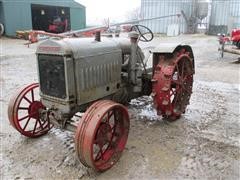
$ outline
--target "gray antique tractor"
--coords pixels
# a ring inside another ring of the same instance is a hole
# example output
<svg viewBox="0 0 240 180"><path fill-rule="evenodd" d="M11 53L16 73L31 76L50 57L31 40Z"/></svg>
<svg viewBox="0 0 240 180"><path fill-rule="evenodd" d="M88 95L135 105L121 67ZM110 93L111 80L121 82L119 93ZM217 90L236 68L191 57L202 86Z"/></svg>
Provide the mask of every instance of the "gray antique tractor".
<svg viewBox="0 0 240 180"><path fill-rule="evenodd" d="M138 40L149 41L153 39L153 34L149 29L145 29L144 34L142 31L143 27L136 25L134 30L129 34L129 38L113 38L101 37L98 32L95 38L74 38L50 39L43 42L37 47L37 62L39 82L27 86L19 90L16 94L10 101L8 109L9 120L12 126L23 135L34 138L46 134L53 126L71 131L75 133L75 147L77 156L81 163L98 171L103 171L108 169L114 165L119 159L127 141L130 126L129 121L129 117L126 105L130 100L145 95L151 95L153 98L153 104L157 111L158 115L162 115L164 119L171 121L178 119L185 110L189 102L192 91L194 68L194 59L191 47L186 45L180 45L168 52L163 52L157 51L153 52L152 67L147 67L142 49L138 45Z"/></svg>

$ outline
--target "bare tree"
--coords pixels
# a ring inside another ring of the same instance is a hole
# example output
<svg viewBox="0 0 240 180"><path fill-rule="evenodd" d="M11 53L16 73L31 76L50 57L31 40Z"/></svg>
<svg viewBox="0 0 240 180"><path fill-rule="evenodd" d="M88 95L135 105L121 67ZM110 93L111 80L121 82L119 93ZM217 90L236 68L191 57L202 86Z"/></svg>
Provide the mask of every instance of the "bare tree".
<svg viewBox="0 0 240 180"><path fill-rule="evenodd" d="M105 18L104 20L103 18L103 25L106 25L104 26L109 27L110 21L110 19L109 18Z"/></svg>

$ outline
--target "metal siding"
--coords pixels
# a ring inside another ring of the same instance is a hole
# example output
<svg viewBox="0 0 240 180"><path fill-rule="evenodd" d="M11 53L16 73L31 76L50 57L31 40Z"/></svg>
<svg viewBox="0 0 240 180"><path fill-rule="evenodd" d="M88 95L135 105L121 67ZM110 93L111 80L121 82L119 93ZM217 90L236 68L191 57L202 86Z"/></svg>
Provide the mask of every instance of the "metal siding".
<svg viewBox="0 0 240 180"><path fill-rule="evenodd" d="M213 0L212 5L212 10L211 14L210 23L212 25L227 25L229 10L229 1L215 0Z"/></svg>
<svg viewBox="0 0 240 180"><path fill-rule="evenodd" d="M0 4L0 23L3 23L4 25L4 18L3 5L1 1Z"/></svg>
<svg viewBox="0 0 240 180"><path fill-rule="evenodd" d="M2 17L5 17L4 22L5 30L5 34L9 36L15 36L17 30L28 30L32 29L31 5L32 4L37 4L55 6L59 6L70 7L71 25L73 30L84 28L86 27L85 7L80 4L77 3L72 0L60 0L56 1L42 0L3 0L1 2L3 10L0 9L1 11Z"/></svg>
<svg viewBox="0 0 240 180"><path fill-rule="evenodd" d="M238 0L224 0L226 1L220 0L213 0L212 3L212 11L210 20L210 24L213 25L228 25L229 18L234 17L235 22L236 26L240 27L240 1Z"/></svg>
<svg viewBox="0 0 240 180"><path fill-rule="evenodd" d="M231 4L230 5L230 16L234 18L233 28L240 28L240 1L238 0L232 0Z"/></svg>
<svg viewBox="0 0 240 180"><path fill-rule="evenodd" d="M240 1L238 0L212 0L211 6L212 6L211 16L210 19L209 34L225 33L230 32L232 28L239 28L240 26Z"/></svg>
<svg viewBox="0 0 240 180"><path fill-rule="evenodd" d="M31 17L30 4L28 3L18 2L20 3L16 2L8 1L10 2L5 2L3 3L5 22L5 34L11 36L15 36L17 30L21 30L32 29L32 21ZM14 14L13 12L14 10Z"/></svg>
<svg viewBox="0 0 240 180"><path fill-rule="evenodd" d="M71 28L72 30L76 30L81 29L86 27L86 21L85 8L70 8L70 12L71 24Z"/></svg>
<svg viewBox="0 0 240 180"><path fill-rule="evenodd" d="M191 14L192 1L190 0L142 0L141 3L141 17L144 19L163 16L178 14L181 14L181 10L183 10L186 14L188 18ZM179 24L180 32L181 33L187 32L186 31L186 25L185 21L182 17L178 18L177 16L175 17L169 17L161 19L141 22L141 24L146 26L150 28L154 33L167 33L167 31L168 25L173 24Z"/></svg>

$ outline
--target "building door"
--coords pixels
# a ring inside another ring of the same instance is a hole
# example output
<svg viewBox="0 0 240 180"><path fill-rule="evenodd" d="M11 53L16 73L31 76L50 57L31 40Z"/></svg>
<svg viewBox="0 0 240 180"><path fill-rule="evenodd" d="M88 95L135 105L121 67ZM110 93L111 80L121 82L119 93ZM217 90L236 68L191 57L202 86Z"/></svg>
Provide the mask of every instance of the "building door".
<svg viewBox="0 0 240 180"><path fill-rule="evenodd" d="M68 31L71 29L70 20L70 8L68 7L55 6L39 5L35 4L31 4L32 20L32 25L33 30L42 30L48 32L57 33L61 33L67 31Z"/></svg>

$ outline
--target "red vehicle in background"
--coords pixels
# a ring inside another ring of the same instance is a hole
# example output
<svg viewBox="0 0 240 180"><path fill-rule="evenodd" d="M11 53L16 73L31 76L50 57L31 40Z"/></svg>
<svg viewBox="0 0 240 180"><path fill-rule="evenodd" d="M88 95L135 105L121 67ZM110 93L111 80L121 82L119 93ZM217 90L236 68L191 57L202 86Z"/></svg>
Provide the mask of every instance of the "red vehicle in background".
<svg viewBox="0 0 240 180"><path fill-rule="evenodd" d="M65 18L63 21L62 18L58 16L56 16L54 20L52 20L54 21L50 23L48 27L48 32L55 33L62 33L68 31L68 19Z"/></svg>
<svg viewBox="0 0 240 180"><path fill-rule="evenodd" d="M238 29L233 29L231 33L231 37L224 36L226 35L224 34L219 34L219 43L221 44L225 44L227 42L233 43L231 44L238 46L236 47L240 48L240 28L236 28Z"/></svg>
<svg viewBox="0 0 240 180"><path fill-rule="evenodd" d="M223 59L224 53L225 52L231 53L235 54L238 54L239 56L240 52L240 28L235 28L237 29L233 29L231 33L231 37L229 37L224 34L218 34L218 39L220 47L218 49L219 53L220 51L220 55ZM234 45L238 48L237 49L231 48L230 49L225 47L225 45Z"/></svg>
<svg viewBox="0 0 240 180"><path fill-rule="evenodd" d="M232 43L238 47L239 49L240 47L240 28L238 29L233 29L231 35L231 39Z"/></svg>

